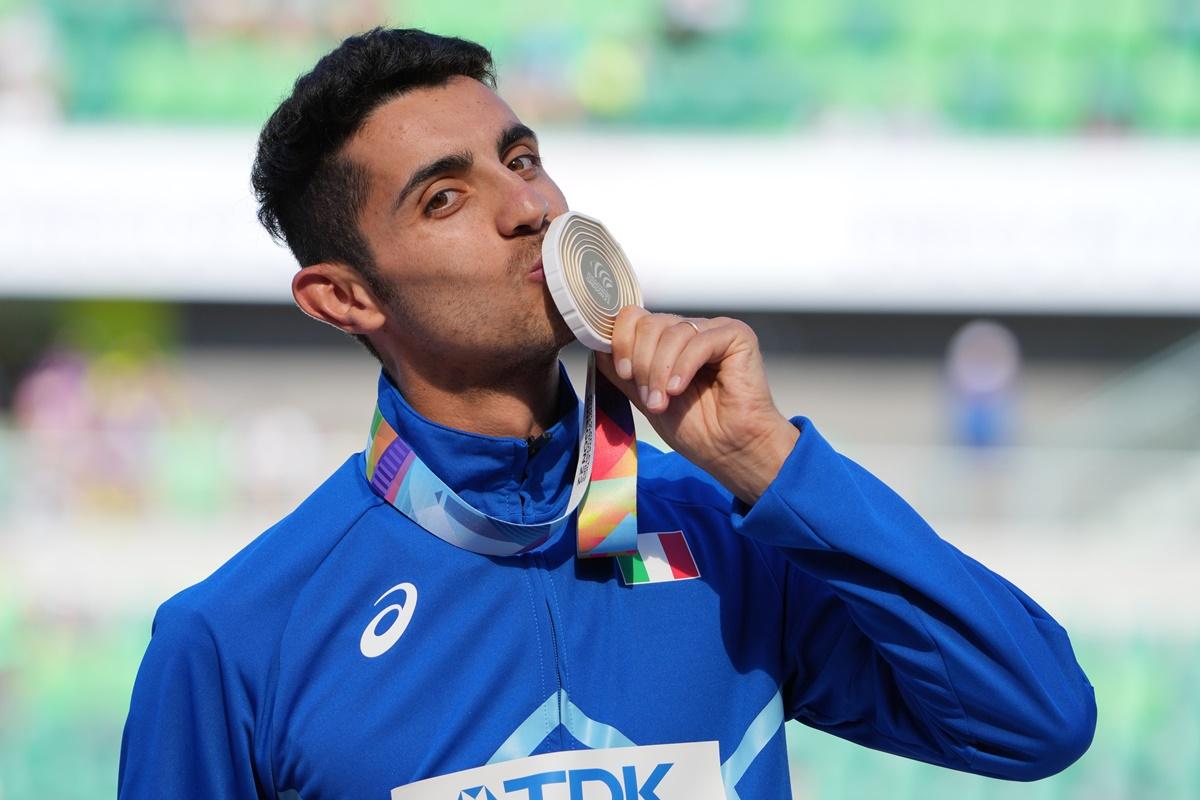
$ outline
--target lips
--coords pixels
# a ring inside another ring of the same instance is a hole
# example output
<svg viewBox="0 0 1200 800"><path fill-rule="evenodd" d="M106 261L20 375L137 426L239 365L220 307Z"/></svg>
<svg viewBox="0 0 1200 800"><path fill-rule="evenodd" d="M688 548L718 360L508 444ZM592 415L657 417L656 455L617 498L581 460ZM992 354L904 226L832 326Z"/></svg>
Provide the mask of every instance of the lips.
<svg viewBox="0 0 1200 800"><path fill-rule="evenodd" d="M533 281L544 282L544 277L543 262L540 256L532 266L528 274L528 278Z"/></svg>

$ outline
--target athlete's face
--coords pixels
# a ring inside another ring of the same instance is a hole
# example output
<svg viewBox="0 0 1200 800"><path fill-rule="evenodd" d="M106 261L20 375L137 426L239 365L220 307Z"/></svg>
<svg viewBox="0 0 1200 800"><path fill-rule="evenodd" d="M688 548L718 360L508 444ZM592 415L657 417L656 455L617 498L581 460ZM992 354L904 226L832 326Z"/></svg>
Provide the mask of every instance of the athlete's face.
<svg viewBox="0 0 1200 800"><path fill-rule="evenodd" d="M500 97L476 80L456 76L445 86L413 90L379 106L347 144L346 155L366 169L370 188L358 222L390 296L378 299L386 305L387 323L381 335L406 347L418 346L447 359L513 365L553 355L571 339L539 272L540 246L549 222L568 208L565 197L540 164L538 142Z"/></svg>

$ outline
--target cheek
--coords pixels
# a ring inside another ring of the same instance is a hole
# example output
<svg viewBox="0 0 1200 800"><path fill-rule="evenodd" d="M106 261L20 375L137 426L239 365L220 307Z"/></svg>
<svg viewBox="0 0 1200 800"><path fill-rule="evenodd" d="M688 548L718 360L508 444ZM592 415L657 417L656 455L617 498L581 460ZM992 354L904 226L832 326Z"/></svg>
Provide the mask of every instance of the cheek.
<svg viewBox="0 0 1200 800"><path fill-rule="evenodd" d="M547 177L545 180L546 186L544 190L545 195L550 203L552 212L556 215L563 213L569 208L568 204L564 194L554 181Z"/></svg>
<svg viewBox="0 0 1200 800"><path fill-rule="evenodd" d="M543 167L532 180L530 186L548 202L552 214L562 213L567 210L567 203L564 193L551 176Z"/></svg>
<svg viewBox="0 0 1200 800"><path fill-rule="evenodd" d="M468 216L463 210L445 219L404 232L397 244L397 252L403 253L407 262L432 278L439 277L460 280L472 273L472 264L478 263L481 249L478 233Z"/></svg>

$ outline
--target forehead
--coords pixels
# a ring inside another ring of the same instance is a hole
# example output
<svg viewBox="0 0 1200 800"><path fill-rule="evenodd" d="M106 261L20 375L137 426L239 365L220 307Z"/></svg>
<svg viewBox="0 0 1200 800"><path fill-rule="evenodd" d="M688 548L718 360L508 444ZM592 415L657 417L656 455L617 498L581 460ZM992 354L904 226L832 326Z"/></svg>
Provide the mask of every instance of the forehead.
<svg viewBox="0 0 1200 800"><path fill-rule="evenodd" d="M519 120L514 112L496 93L479 81L456 75L444 86L418 88L391 99L376 108L346 145L345 151L352 159L365 166L374 177L404 181L415 168L440 157L465 150L480 153L493 149L498 133Z"/></svg>

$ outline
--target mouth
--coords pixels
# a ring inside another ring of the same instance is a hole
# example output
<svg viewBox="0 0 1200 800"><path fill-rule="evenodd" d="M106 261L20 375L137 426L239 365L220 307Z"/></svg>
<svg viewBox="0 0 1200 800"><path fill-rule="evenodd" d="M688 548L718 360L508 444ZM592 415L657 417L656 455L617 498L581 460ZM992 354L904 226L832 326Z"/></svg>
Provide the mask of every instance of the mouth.
<svg viewBox="0 0 1200 800"><path fill-rule="evenodd" d="M528 280L533 282L544 283L545 279L542 259L539 257L533 265L527 275Z"/></svg>

